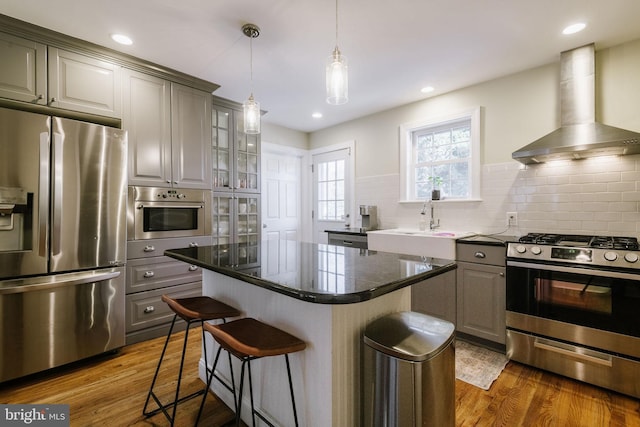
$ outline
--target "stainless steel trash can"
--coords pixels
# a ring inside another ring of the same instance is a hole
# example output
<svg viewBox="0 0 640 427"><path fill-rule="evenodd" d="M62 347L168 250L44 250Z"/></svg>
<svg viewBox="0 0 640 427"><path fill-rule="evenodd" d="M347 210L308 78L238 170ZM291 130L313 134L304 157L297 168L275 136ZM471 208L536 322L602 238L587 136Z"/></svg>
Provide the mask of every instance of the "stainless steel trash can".
<svg viewBox="0 0 640 427"><path fill-rule="evenodd" d="M374 321L367 326L364 333L363 371L363 426L395 426L399 427L412 426L435 426L440 427L455 426L455 372L454 325L449 322L430 316L414 312L401 312L382 317Z"/></svg>

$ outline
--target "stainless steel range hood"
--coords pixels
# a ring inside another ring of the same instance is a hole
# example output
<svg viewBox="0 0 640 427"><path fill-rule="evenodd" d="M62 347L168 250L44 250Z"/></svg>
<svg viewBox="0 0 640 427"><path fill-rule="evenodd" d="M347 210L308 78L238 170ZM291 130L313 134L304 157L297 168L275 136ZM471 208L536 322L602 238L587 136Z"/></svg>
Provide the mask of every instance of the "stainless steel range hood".
<svg viewBox="0 0 640 427"><path fill-rule="evenodd" d="M560 87L561 107L561 127L524 147L512 153L512 158L526 164L535 164L551 160L578 159L607 155L627 155L640 153L640 133L614 127L595 122L595 51L594 44L585 46L561 53Z"/></svg>

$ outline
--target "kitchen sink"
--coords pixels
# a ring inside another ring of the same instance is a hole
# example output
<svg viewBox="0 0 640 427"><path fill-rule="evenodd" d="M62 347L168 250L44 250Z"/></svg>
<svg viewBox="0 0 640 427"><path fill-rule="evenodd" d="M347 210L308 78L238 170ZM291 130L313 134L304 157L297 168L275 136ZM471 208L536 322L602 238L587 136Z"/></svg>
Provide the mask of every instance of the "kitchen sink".
<svg viewBox="0 0 640 427"><path fill-rule="evenodd" d="M398 228L394 229L371 231L367 233L368 239L368 246L370 250L375 250L438 258L451 259L456 259L456 254L455 241L459 238L470 236L477 233L464 231L434 230L428 230L424 231Z"/></svg>

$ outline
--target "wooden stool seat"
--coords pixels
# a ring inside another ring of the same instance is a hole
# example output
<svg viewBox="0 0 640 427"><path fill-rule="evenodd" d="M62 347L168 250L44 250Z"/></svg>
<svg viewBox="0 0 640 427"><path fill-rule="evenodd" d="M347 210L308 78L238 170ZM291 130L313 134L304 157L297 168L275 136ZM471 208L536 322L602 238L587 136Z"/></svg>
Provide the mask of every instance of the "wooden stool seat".
<svg viewBox="0 0 640 427"><path fill-rule="evenodd" d="M175 422L176 410L179 403L192 398L206 393L205 389L183 397L179 395L185 355L186 354L189 330L192 323L199 322L202 326L207 321L220 319L224 322L229 317L237 317L242 314L239 310L213 298L204 296L181 298L173 298L165 294L161 298L175 314L167 335L165 342L143 409L143 415L149 417L159 412L163 413L173 426ZM185 332L175 394L172 402L162 403L154 391L155 385L174 326L178 317L182 318L187 324ZM152 398L159 408L153 410L147 410ZM213 376L220 352L218 351L211 371ZM204 350L205 368L209 371L206 349L205 345ZM202 341L204 345L204 327L202 333ZM171 415L168 410L172 410Z"/></svg>
<svg viewBox="0 0 640 427"><path fill-rule="evenodd" d="M232 317L237 317L242 314L239 310L224 303L207 296L201 296L175 299L166 295L162 295L162 301L166 303L171 309L175 313L187 322L198 320L204 321Z"/></svg>
<svg viewBox="0 0 640 427"><path fill-rule="evenodd" d="M204 325L205 330L211 333L218 343L226 349L238 357L243 358L249 356L257 358L282 355L303 350L306 348L306 343L298 338L286 332L252 318L243 318L228 323L216 325L208 324Z"/></svg>
<svg viewBox="0 0 640 427"><path fill-rule="evenodd" d="M209 332L220 346L219 350L223 348L242 361L239 391L238 396L234 395L234 404L236 412L236 426L240 426L245 366L248 373L251 408L253 425L255 426L255 417L257 416L268 425L273 426L254 406L251 372L251 361L259 358L284 355L291 398L295 426L298 426L297 414L289 359L288 354L306 349L306 343L298 338L282 330L252 318L242 318L227 323L214 325L205 322L202 329ZM211 376L207 385L208 390L213 375ZM198 416L198 420L202 409L202 405Z"/></svg>

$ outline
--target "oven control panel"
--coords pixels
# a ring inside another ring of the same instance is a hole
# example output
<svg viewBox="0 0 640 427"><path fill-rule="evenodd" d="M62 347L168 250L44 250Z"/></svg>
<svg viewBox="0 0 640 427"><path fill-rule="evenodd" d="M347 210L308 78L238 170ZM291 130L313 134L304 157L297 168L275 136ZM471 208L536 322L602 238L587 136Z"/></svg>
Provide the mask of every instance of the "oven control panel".
<svg viewBox="0 0 640 427"><path fill-rule="evenodd" d="M634 251L614 249L587 248L547 245L540 245L515 242L510 242L507 248L507 258L515 259L528 260L545 261L549 263L569 263L596 266L626 268L640 270L640 251Z"/></svg>

